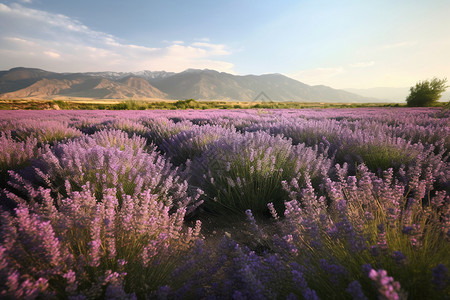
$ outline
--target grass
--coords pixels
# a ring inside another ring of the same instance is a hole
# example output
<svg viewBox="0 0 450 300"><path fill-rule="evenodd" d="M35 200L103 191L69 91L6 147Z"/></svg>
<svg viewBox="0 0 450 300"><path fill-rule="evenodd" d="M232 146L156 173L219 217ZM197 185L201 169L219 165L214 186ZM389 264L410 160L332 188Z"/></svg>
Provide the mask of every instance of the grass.
<svg viewBox="0 0 450 300"><path fill-rule="evenodd" d="M113 99L97 100L44 100L24 99L4 100L0 99L0 110L96 110L141 110L164 109L174 110L181 109L244 109L248 108L257 109L291 109L295 108L299 109L306 108L344 108L367 107L406 107L406 104L392 103L330 103L308 102L250 102L228 101L197 101L193 99L179 100L180 101L170 100L158 100L154 101L144 100L117 100Z"/></svg>

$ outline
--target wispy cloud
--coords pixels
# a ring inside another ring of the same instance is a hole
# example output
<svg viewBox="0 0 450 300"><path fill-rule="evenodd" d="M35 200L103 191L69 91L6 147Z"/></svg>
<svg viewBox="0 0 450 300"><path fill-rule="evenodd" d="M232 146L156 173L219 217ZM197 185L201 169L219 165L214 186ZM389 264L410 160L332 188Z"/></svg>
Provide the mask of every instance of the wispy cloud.
<svg viewBox="0 0 450 300"><path fill-rule="evenodd" d="M11 10L11 8L10 8L6 5L2 3L0 3L0 12L2 13L6 12L10 12Z"/></svg>
<svg viewBox="0 0 450 300"><path fill-rule="evenodd" d="M227 50L225 45L219 44L215 44L204 42L196 42L192 44L192 46L199 47L205 49L209 49L213 55L228 55L232 53L228 50Z"/></svg>
<svg viewBox="0 0 450 300"><path fill-rule="evenodd" d="M52 58L59 58L62 56L59 53L51 51L44 51L44 54Z"/></svg>
<svg viewBox="0 0 450 300"><path fill-rule="evenodd" d="M154 70L181 71L188 68L209 68L233 73L233 64L216 58L218 56L225 56L232 53L224 44L215 44L205 40L188 43L181 41L171 41L164 47L150 47L142 45L129 44L110 34L93 30L80 22L64 15L51 13L44 11L32 9L16 3L10 5L0 4L0 54L2 61L0 68L6 68L16 66L31 66L35 67L48 66L54 71L96 71L100 70L125 71L132 71L145 69Z"/></svg>

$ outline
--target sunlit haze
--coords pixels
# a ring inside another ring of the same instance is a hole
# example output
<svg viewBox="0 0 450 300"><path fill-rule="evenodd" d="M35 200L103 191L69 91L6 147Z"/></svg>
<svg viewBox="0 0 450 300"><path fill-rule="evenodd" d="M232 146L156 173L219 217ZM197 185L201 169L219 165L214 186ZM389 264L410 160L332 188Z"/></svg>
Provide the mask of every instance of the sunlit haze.
<svg viewBox="0 0 450 300"><path fill-rule="evenodd" d="M104 1L23 0L19 1L0 1L0 71L16 67L32 67L58 72L166 70L178 72L189 68L212 69L239 75L273 73L280 73L310 85L325 85L337 88L409 87L417 81L435 77L450 77L450 0L350 1L313 0L309 1L177 1Z"/></svg>

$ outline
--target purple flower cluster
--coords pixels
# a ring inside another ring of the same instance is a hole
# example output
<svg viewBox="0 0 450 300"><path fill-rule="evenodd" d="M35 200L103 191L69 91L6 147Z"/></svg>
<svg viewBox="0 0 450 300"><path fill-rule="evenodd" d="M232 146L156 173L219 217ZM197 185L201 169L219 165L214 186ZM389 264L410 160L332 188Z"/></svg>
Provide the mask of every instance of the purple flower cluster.
<svg viewBox="0 0 450 300"><path fill-rule="evenodd" d="M373 280L376 284L379 292L380 299L391 300L395 300L406 299L406 295L402 292L400 284L391 277L387 276L387 272L381 269L377 271L372 269L369 274L369 278Z"/></svg>
<svg viewBox="0 0 450 300"><path fill-rule="evenodd" d="M300 173L306 173L317 181L327 174L331 164L330 160L317 153L314 149L302 145L293 146L290 141L278 136L274 137L264 132L247 133L242 134L235 133L226 135L211 145L198 157L192 161L193 173L192 183L204 187L207 196L215 200L204 203L206 207L216 212L229 210L237 212L242 212L249 208L255 213L267 212L267 206L269 202L280 209L285 198L282 182L289 179L298 178L302 183L306 179L300 177Z"/></svg>
<svg viewBox="0 0 450 300"><path fill-rule="evenodd" d="M99 203L88 186L84 186L80 192L72 192L68 198L62 199L60 207L56 210L51 201L32 207L21 205L15 209L13 214L3 212L1 216L1 234L2 238L1 255L1 276L5 276L5 295L25 295L33 284L35 290L45 284L52 278L67 284L64 291L42 289L42 292L65 293L72 295L87 295L91 293L102 293L102 286L107 286L106 293L119 288L123 289L123 277L129 272L137 272L132 268L142 268L150 276L142 279L152 280L152 272L162 272L154 266L187 250L200 236L201 223L198 221L195 228L185 228L183 221L186 212L186 208L180 208L173 214L169 213L171 207L157 201L157 197L148 190L135 197L127 196L120 207L115 190L106 189ZM39 279L36 283L25 280L28 276ZM89 286L88 290L80 290L81 286ZM118 274L115 270L126 270ZM97 276L92 283L92 276ZM11 282L15 277L16 283Z"/></svg>
<svg viewBox="0 0 450 300"><path fill-rule="evenodd" d="M115 188L120 202L124 195L136 196L146 190L150 190L166 205L171 206L173 202L180 207L189 206L191 211L199 204L198 198L202 192L189 193L187 183L169 161L162 156L153 148L144 150L146 143L144 138L136 136L129 138L123 131L114 130L110 131L101 131L87 137L83 137L66 143L61 143L46 151L33 163L34 169L32 177L38 184L50 189L59 195L68 195L69 190L79 190L88 183L99 199L105 189ZM14 186L20 189L16 176L12 182Z"/></svg>
<svg viewBox="0 0 450 300"><path fill-rule="evenodd" d="M187 160L192 160L197 157L201 156L202 153L208 150L213 144L219 140L232 140L238 136L233 127L230 129L220 126L207 124L202 126L194 125L191 129L183 131L164 140L161 145L162 151L167 154L167 155L174 164L178 165L185 164Z"/></svg>
<svg viewBox="0 0 450 300"><path fill-rule="evenodd" d="M77 129L69 126L67 120L52 120L28 119L25 121L21 121L15 122L8 127L12 127L11 134L16 140L20 141L24 141L30 138L36 138L41 144L48 143L52 143L77 137L81 136L81 132Z"/></svg>
<svg viewBox="0 0 450 300"><path fill-rule="evenodd" d="M6 170L15 169L22 166L27 163L31 159L39 156L38 139L30 137L23 141L19 141L13 138L12 139L11 131L5 131L0 133L0 168L2 172L2 177L6 175Z"/></svg>
<svg viewBox="0 0 450 300"><path fill-rule="evenodd" d="M449 294L450 211L449 180L450 112L435 108L393 109L368 108L364 109L296 110L118 111L86 111L0 112L0 298L96 298L145 299L317 299L321 298L386 299L445 299Z"/></svg>

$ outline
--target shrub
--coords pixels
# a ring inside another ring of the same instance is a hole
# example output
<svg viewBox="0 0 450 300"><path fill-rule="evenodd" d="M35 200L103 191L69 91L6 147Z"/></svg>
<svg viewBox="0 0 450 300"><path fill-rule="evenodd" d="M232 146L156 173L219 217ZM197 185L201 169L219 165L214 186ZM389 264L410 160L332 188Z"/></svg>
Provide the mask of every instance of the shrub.
<svg viewBox="0 0 450 300"><path fill-rule="evenodd" d="M30 138L36 138L39 144L42 145L46 143L53 143L64 140L70 139L81 136L82 133L78 130L70 127L68 127L67 123L58 121L53 121L41 120L37 119L35 120L30 120L25 123L19 122L15 123L15 129L11 131L12 137L20 141L24 141Z"/></svg>
<svg viewBox="0 0 450 300"><path fill-rule="evenodd" d="M113 119L115 120L110 120L107 122L103 122L104 127L107 128L117 129L126 132L131 137L134 135L145 136L148 130L148 128L143 125L139 122L134 121L136 120L124 119Z"/></svg>
<svg viewBox="0 0 450 300"><path fill-rule="evenodd" d="M161 145L162 151L172 160L170 161L176 165L180 165L186 163L187 160L191 160L199 156L204 152L215 142L220 139L227 139L231 140L233 136L238 136L234 129L229 129L214 125L212 126L207 124L202 126L194 126L189 130L183 131L163 141Z"/></svg>
<svg viewBox="0 0 450 300"><path fill-rule="evenodd" d="M200 103L193 99L187 99L185 100L180 100L176 102L174 104L177 109L196 109L200 107Z"/></svg>
<svg viewBox="0 0 450 300"><path fill-rule="evenodd" d="M143 119L142 121L143 125L147 127L148 130L145 136L148 140L154 143L155 145L160 146L164 140L168 139L174 135L179 133L185 130L191 129L193 124L189 121L185 121L176 123L169 119L162 117L152 119Z"/></svg>
<svg viewBox="0 0 450 300"><path fill-rule="evenodd" d="M302 145L294 147L289 140L271 136L263 132L257 132L234 136L218 141L192 162L194 178L194 182L203 188L208 198L204 204L206 208L218 213L227 213L231 212L242 214L249 208L256 214L268 212L266 206L268 202L273 202L277 207L282 205L285 196L280 182L298 176L299 172L310 172L315 179L327 173L329 166L329 162L312 149Z"/></svg>
<svg viewBox="0 0 450 300"><path fill-rule="evenodd" d="M38 142L36 138L29 138L24 141L18 141L13 139L10 132L0 132L0 169L3 173L10 169L15 169L21 167L30 161L30 159L37 157L39 152L38 147Z"/></svg>
<svg viewBox="0 0 450 300"><path fill-rule="evenodd" d="M346 167L338 169L340 180L335 182L328 179L326 184L327 198L332 201L328 208L324 197L318 197L310 185L304 189L298 189L295 184L284 183L290 193L292 201L286 203L285 222L280 228L284 228L285 234L277 244L280 250L294 257L296 261L308 270L304 275L310 287L316 290L320 297L327 298L331 295L341 298L346 297L347 288L354 280L358 281L368 295L376 292L371 282L373 280L380 284L380 276L387 276L386 271L401 283L402 290L393 290L401 298L402 291L408 291L408 296L419 299L424 298L439 298L446 291L437 289L433 282L432 269L441 264L448 264L447 254L450 249L448 238L449 227L447 223L449 203L445 191L440 191L426 204L423 200L424 195L412 194L408 193L409 187L394 180L393 169L385 171L381 179L371 172L363 165L359 165L357 177L346 175ZM378 286L381 295L386 287ZM379 269L387 270L381 272L373 273ZM383 286L389 283L386 277Z"/></svg>
<svg viewBox="0 0 450 300"><path fill-rule="evenodd" d="M448 86L446 86L447 80L446 78L442 79L435 78L419 82L413 87L410 88L410 94L406 100L408 106L416 107L419 106L431 106L438 101L442 94L446 90Z"/></svg>
<svg viewBox="0 0 450 300"><path fill-rule="evenodd" d="M148 104L147 103L143 101L131 100L126 100L128 101L121 102L113 105L112 108L114 110L144 110L148 108Z"/></svg>
<svg viewBox="0 0 450 300"><path fill-rule="evenodd" d="M128 138L126 134L120 131L102 131L92 136L69 142L65 144L59 144L47 151L33 164L34 170L30 180L51 189L56 198L65 196L72 190L79 190L89 182L96 196L100 200L104 190L108 188L116 188L119 201L123 200L124 195L138 196L143 190L150 190L158 196L158 200L170 207L173 203L180 207L192 206L190 212L194 207L193 202L198 199L198 193L194 191L195 200L190 197L191 193L188 189L187 182L181 178L176 169L163 157L152 148L149 153L142 150L145 140L139 137ZM12 173L12 186L27 193L29 200L33 200L33 193L28 192L33 184L26 184L26 189L22 186L24 182L18 174Z"/></svg>
<svg viewBox="0 0 450 300"><path fill-rule="evenodd" d="M8 170L15 170L20 169L26 166L31 164L31 160L39 156L42 150L38 145L37 139L31 137L23 141L17 141L11 137L11 133L9 131L5 132L0 132L0 188L6 188L8 180Z"/></svg>
<svg viewBox="0 0 450 300"><path fill-rule="evenodd" d="M38 206L29 206L21 203L12 215L2 211L0 217L1 223L0 259L2 263L0 270L0 296L11 298L35 298L39 296L60 298L75 297L104 298L117 297L122 299L128 296L132 299L135 293L141 298L165 283L170 274L180 262L184 254L199 237L201 223L197 222L196 228L184 228L183 223L185 208L180 208L170 215L171 207L157 201L157 196L147 190L135 197L126 196L120 206L114 189L105 189L99 203L88 185L82 187L80 192L72 192L68 198L62 199L58 208L53 205L54 201L49 190L39 189L43 203Z"/></svg>
<svg viewBox="0 0 450 300"><path fill-rule="evenodd" d="M147 143L146 139L138 135L134 134L131 137L129 133L120 130L116 130L112 129L108 130L107 129L96 132L90 136L86 136L77 140L76 142L80 147L85 148L91 148L97 146L108 148L117 148L122 151L126 148L130 148L135 151L135 153L141 152L146 147ZM150 147L150 152L154 151L154 147Z"/></svg>

